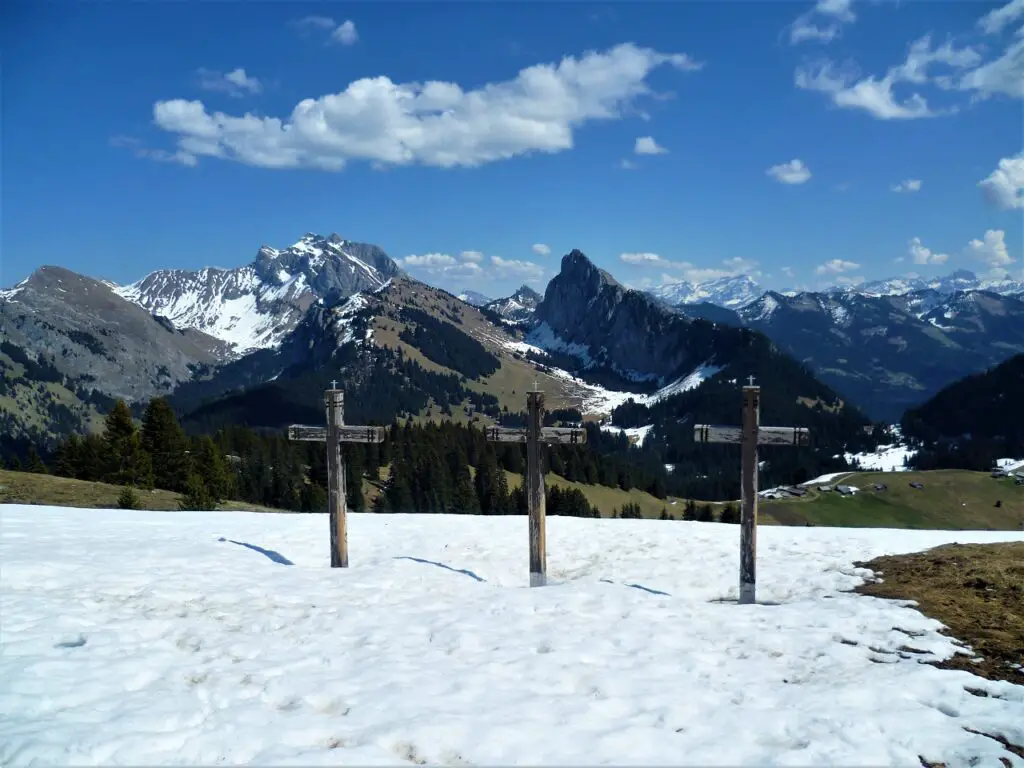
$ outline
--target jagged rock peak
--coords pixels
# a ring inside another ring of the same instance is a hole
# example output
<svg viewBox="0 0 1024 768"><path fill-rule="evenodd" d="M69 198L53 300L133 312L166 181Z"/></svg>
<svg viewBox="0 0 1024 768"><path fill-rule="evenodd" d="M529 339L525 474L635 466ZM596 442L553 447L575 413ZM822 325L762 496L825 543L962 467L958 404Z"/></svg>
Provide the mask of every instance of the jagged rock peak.
<svg viewBox="0 0 1024 768"><path fill-rule="evenodd" d="M561 270L562 274L591 283L599 284L604 283L609 285L618 286L619 284L611 274L597 267L587 256L578 249L574 249L563 257L561 264Z"/></svg>

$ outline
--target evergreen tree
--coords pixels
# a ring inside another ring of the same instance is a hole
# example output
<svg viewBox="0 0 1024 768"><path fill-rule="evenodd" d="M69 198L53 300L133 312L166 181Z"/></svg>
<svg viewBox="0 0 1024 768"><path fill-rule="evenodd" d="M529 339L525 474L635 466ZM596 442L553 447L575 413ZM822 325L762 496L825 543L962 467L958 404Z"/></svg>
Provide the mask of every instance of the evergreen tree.
<svg viewBox="0 0 1024 768"><path fill-rule="evenodd" d="M698 519L697 506L695 501L691 498L686 500L683 512L683 521L695 521Z"/></svg>
<svg viewBox="0 0 1024 768"><path fill-rule="evenodd" d="M212 510L216 508L216 503L206 487L201 476L194 472L187 481L185 491L179 503L179 509L183 511L199 511Z"/></svg>
<svg viewBox="0 0 1024 768"><path fill-rule="evenodd" d="M143 450L140 438L132 419L131 411L124 401L118 400L107 415L103 437L102 462L104 467L103 480L110 483L120 485L134 485L140 487L150 487L152 482L152 465L149 455Z"/></svg>
<svg viewBox="0 0 1024 768"><path fill-rule="evenodd" d="M697 514L697 521L704 522L714 522L714 517L713 508L708 504L702 504L698 507Z"/></svg>
<svg viewBox="0 0 1024 768"><path fill-rule="evenodd" d="M229 481L223 458L212 439L208 436L204 436L197 441L193 457L194 472L201 478L205 487L213 500L218 503L224 500L227 494Z"/></svg>
<svg viewBox="0 0 1024 768"><path fill-rule="evenodd" d="M730 524L738 524L740 521L740 514L738 509L734 504L730 503L723 508L720 518L720 522Z"/></svg>
<svg viewBox="0 0 1024 768"><path fill-rule="evenodd" d="M30 445L28 449L26 466L25 469L27 472L41 474L48 474L47 468L40 457L34 445Z"/></svg>
<svg viewBox="0 0 1024 768"><path fill-rule="evenodd" d="M326 490L319 485L311 483L305 483L300 492L300 508L302 512L319 513L326 512L328 504L328 496Z"/></svg>
<svg viewBox="0 0 1024 768"><path fill-rule="evenodd" d="M119 508L136 510L142 508L141 502L137 494L132 486L124 486L118 498L117 503Z"/></svg>
<svg viewBox="0 0 1024 768"><path fill-rule="evenodd" d="M152 457L154 481L156 487L179 492L184 489L190 470L187 438L166 398L154 398L149 403L142 418L141 439L143 449Z"/></svg>
<svg viewBox="0 0 1024 768"><path fill-rule="evenodd" d="M80 461L81 442L76 434L71 434L57 446L55 457L55 472L58 476L76 478Z"/></svg>

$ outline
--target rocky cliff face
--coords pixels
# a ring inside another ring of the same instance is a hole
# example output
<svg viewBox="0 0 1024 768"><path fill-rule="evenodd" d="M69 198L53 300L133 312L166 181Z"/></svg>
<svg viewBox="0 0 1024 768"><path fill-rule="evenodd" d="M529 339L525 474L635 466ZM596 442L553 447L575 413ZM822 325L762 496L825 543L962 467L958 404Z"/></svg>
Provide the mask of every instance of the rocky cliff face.
<svg viewBox="0 0 1024 768"><path fill-rule="evenodd" d="M531 320L537 307L543 297L530 287L523 285L514 293L508 297L487 302L485 308L497 313L504 319L515 324L525 323Z"/></svg>
<svg viewBox="0 0 1024 768"><path fill-rule="evenodd" d="M577 249L562 258L561 271L549 284L535 315L538 325L532 333L537 339L549 332L554 338L553 344L595 366L608 368L629 380L666 382L728 352L727 348L716 349L715 338L721 335L737 337L735 329L717 329L708 323L697 323L662 307L644 293L624 288L611 275L597 267Z"/></svg>
<svg viewBox="0 0 1024 768"><path fill-rule="evenodd" d="M118 295L110 285L59 267L45 266L13 289L0 293L0 337L21 348L33 356L43 355L62 375L94 384L94 388L110 396L134 400L166 392L179 382L190 378L195 366L214 363L227 354L226 345L199 331L178 329Z"/></svg>
<svg viewBox="0 0 1024 768"><path fill-rule="evenodd" d="M298 324L308 309L317 302L334 305L359 292L377 290L402 271L379 246L343 240L337 233L325 238L309 232L300 241L282 251L262 245L254 262L236 269L160 270L131 285L115 289L118 294L153 313L166 317L177 328L194 328L224 341L235 354L276 347Z"/></svg>

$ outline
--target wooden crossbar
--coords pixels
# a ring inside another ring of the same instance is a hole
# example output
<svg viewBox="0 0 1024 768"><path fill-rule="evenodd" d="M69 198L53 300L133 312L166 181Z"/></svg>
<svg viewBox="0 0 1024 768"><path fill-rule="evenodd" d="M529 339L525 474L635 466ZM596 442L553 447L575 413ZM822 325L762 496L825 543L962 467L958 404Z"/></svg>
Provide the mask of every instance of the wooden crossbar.
<svg viewBox="0 0 1024 768"><path fill-rule="evenodd" d="M540 430L539 441L550 444L581 444L586 442L586 430L578 428L550 427L545 427ZM486 432L487 440L494 442L528 443L529 438L529 428L487 427Z"/></svg>
<svg viewBox="0 0 1024 768"><path fill-rule="evenodd" d="M757 445L782 446L805 446L810 444L810 433L807 428L799 427L757 427ZM742 442L743 429L741 427L709 425L694 425L694 438L696 443L711 443L738 444Z"/></svg>
<svg viewBox="0 0 1024 768"><path fill-rule="evenodd" d="M369 426L341 425L336 428L337 439L341 442L370 443L378 443L383 442L385 435L385 428L380 426ZM326 442L328 438L328 427L301 425L289 425L288 430L288 439L294 441L303 441Z"/></svg>

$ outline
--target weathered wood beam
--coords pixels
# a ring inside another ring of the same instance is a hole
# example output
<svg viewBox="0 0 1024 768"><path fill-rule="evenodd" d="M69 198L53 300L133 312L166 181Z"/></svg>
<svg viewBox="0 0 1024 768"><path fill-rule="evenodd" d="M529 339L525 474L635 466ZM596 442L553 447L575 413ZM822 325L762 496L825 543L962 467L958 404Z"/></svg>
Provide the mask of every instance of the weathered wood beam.
<svg viewBox="0 0 1024 768"><path fill-rule="evenodd" d="M810 442L810 433L807 428L799 427L758 427L756 445L781 446L807 446ZM731 426L703 425L694 425L694 438L696 443L706 443L741 444L743 439L743 428Z"/></svg>
<svg viewBox="0 0 1024 768"><path fill-rule="evenodd" d="M298 425L291 425L287 427L287 439L290 441L307 441L326 442L328 437L328 431L326 427L320 426Z"/></svg>
<svg viewBox="0 0 1024 768"><path fill-rule="evenodd" d="M373 443L383 442L385 435L385 427L376 426L340 425L337 429L337 438L342 442ZM324 427L305 425L289 425L288 430L288 439L295 441L308 441L325 442L328 438L328 429Z"/></svg>
<svg viewBox="0 0 1024 768"><path fill-rule="evenodd" d="M551 427L544 427L540 430L539 441L550 444L581 444L586 442L586 430L577 428ZM494 442L528 443L529 439L528 428L487 427L485 431L487 440Z"/></svg>

